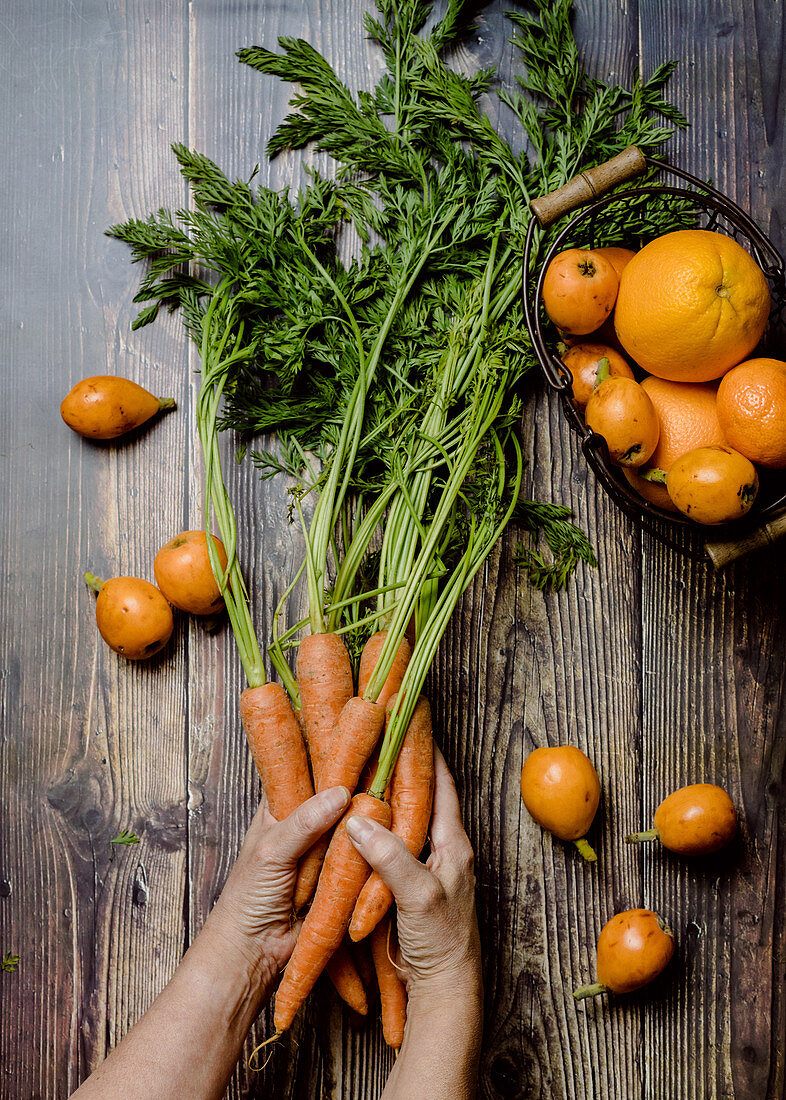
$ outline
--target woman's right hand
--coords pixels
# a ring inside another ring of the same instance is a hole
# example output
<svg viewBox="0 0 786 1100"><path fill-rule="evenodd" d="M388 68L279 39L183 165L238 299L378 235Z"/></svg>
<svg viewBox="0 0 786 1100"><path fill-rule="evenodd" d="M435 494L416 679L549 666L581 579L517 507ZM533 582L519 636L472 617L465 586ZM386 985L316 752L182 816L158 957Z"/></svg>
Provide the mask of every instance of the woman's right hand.
<svg viewBox="0 0 786 1100"><path fill-rule="evenodd" d="M403 966L407 973L409 1001L445 994L454 998L463 993L474 999L482 996L481 955L474 894L475 883L473 850L463 827L455 785L440 750L435 747L436 784L430 833L431 853L425 865L414 858L401 839L377 824L357 815L347 820L347 831L356 848L393 892L396 901L398 936Z"/></svg>

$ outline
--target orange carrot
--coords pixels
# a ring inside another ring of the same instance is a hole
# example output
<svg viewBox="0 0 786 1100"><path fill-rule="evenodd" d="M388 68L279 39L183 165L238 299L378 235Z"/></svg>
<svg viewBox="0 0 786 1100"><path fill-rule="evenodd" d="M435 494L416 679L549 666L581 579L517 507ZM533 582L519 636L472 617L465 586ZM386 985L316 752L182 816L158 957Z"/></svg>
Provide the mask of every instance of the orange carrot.
<svg viewBox="0 0 786 1100"><path fill-rule="evenodd" d="M355 790L364 767L377 744L385 720L386 710L379 704L354 696L346 704L342 710L335 728L328 753L316 781L317 790L324 790L339 785L344 785L351 791Z"/></svg>
<svg viewBox="0 0 786 1100"><path fill-rule="evenodd" d="M330 750L326 755L316 783L317 790L323 790L340 785L346 786L349 791L354 792L367 759L378 742L385 716L386 710L377 704L353 696L346 704L341 713L333 734ZM302 867L294 897L295 910L299 911L310 899L314 891L330 838L325 836L315 843L302 859Z"/></svg>
<svg viewBox="0 0 786 1100"><path fill-rule="evenodd" d="M312 897L317 884L331 836L327 834L318 839L301 859L299 864L298 877L293 896L293 907L296 913L299 913Z"/></svg>
<svg viewBox="0 0 786 1100"><path fill-rule="evenodd" d="M301 699L302 711L315 783L329 748L332 735L342 709L354 693L352 668L346 647L340 636L332 633L308 635L302 639L298 648L297 665L297 676Z"/></svg>
<svg viewBox="0 0 786 1100"><path fill-rule="evenodd" d="M380 994L383 1034L386 1044L391 1047L397 1049L402 1045L406 1020L407 996L405 984L393 963L398 947L396 933L391 915L388 914L374 929L370 938L371 948Z"/></svg>
<svg viewBox="0 0 786 1100"><path fill-rule="evenodd" d="M392 778L390 798L391 810L391 831L402 839L414 856L419 857L426 840L431 816L435 778L431 716L429 702L421 696L415 707ZM351 938L355 941L361 940L373 930L392 904L393 894L375 871L367 881L359 897L349 928ZM395 696L388 703L388 713L395 703Z"/></svg>
<svg viewBox="0 0 786 1100"><path fill-rule="evenodd" d="M391 696L398 692L411 656L412 648L408 639L403 637L396 654L390 671L376 700L384 708ZM387 637L387 631L383 630L372 635L365 644L361 655L358 679L358 696L363 697Z"/></svg>
<svg viewBox="0 0 786 1100"><path fill-rule="evenodd" d="M306 916L297 941L276 995L274 1021L277 1033L281 1033L289 1027L328 961L344 938L357 898L370 872L369 866L355 848L346 831L346 819L356 814L363 815L386 827L390 826L391 814L389 805L367 794L356 794L335 830L328 849L312 906Z"/></svg>
<svg viewBox="0 0 786 1100"><path fill-rule="evenodd" d="M272 816L280 821L314 794L309 768L307 752L300 724L285 690L275 682L247 689L241 694L239 709L242 722L256 767L259 773ZM316 859L311 848L300 860L293 902L297 912L313 893L325 850ZM323 838L326 849L328 839Z"/></svg>
<svg viewBox="0 0 786 1100"><path fill-rule="evenodd" d="M287 694L279 684L268 683L261 686L246 689L241 695L239 708L241 719L248 741L250 749L264 788L271 814L278 820L283 819L314 793L309 770L307 753L301 730Z"/></svg>
<svg viewBox="0 0 786 1100"><path fill-rule="evenodd" d="M377 985L372 957L370 951L368 940L355 944L346 936L344 943L350 948L353 960L366 990L369 1001L373 999Z"/></svg>
<svg viewBox="0 0 786 1100"><path fill-rule="evenodd" d="M340 944L336 951L326 965L326 973L342 1000L352 1009L359 1014L365 1016L368 1012L368 1002L366 990L351 953L347 941Z"/></svg>

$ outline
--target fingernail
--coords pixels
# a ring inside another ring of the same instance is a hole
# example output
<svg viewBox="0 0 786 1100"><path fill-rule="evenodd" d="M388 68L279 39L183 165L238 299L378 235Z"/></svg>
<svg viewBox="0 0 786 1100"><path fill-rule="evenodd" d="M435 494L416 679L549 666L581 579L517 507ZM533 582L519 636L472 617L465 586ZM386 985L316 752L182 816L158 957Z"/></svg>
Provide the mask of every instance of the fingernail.
<svg viewBox="0 0 786 1100"><path fill-rule="evenodd" d="M344 808L350 799L350 791L344 786L338 786L325 792L325 801L327 810L334 812Z"/></svg>
<svg viewBox="0 0 786 1100"><path fill-rule="evenodd" d="M368 820L360 816L353 816L348 819L346 823L346 829L352 839L361 843L369 839L373 831L373 826Z"/></svg>

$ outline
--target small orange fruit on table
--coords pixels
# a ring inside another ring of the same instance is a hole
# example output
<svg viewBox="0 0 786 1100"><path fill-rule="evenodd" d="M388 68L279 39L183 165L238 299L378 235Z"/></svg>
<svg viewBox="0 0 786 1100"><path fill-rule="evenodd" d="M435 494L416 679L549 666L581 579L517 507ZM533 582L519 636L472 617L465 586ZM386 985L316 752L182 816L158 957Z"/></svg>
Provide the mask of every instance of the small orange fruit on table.
<svg viewBox="0 0 786 1100"><path fill-rule="evenodd" d="M564 332L571 335L585 335L593 332L601 326L613 309L620 281L611 262L600 254L591 250L574 248L561 253L552 260L546 272L542 288L543 303L549 318Z"/></svg>
<svg viewBox="0 0 786 1100"><path fill-rule="evenodd" d="M598 371L602 360L606 359L608 363L608 377L634 378L633 372L625 359L616 350L603 344L583 343L569 348L561 358L572 374L573 403L581 410L585 409L597 382Z"/></svg>
<svg viewBox="0 0 786 1100"><path fill-rule="evenodd" d="M103 440L115 438L141 426L160 411L173 409L176 403L170 398L158 398L131 380L116 376L98 375L85 378L75 385L62 401L60 408L62 419L72 430L84 437Z"/></svg>
<svg viewBox="0 0 786 1100"><path fill-rule="evenodd" d="M724 789L714 784L700 783L679 788L662 801L655 813L652 829L628 835L625 839L630 843L659 840L665 848L682 855L710 854L726 846L733 838L737 829L737 814L732 800Z"/></svg>
<svg viewBox="0 0 786 1100"><path fill-rule="evenodd" d="M600 785L596 771L588 757L578 747L567 745L556 747L544 747L536 749L526 758L521 775L521 795L527 810L538 824L561 839L574 842L584 858L591 862L598 857L584 837L591 825L598 807L600 796Z"/></svg>
<svg viewBox="0 0 786 1100"><path fill-rule="evenodd" d="M648 463L649 467L667 473L680 455L697 447L717 444L722 445L726 442L718 420L715 388L710 385L672 382L649 376L640 384L653 402L658 417L660 428L658 443ZM664 484L652 483L639 476L641 472L625 468L623 472L628 481L644 499L668 511L677 511Z"/></svg>
<svg viewBox="0 0 786 1100"><path fill-rule="evenodd" d="M577 988L572 995L578 1000L606 992L629 993L651 982L666 968L674 953L674 935L657 914L647 909L634 909L616 914L602 929L597 946L597 983Z"/></svg>
<svg viewBox="0 0 786 1100"><path fill-rule="evenodd" d="M679 457L671 467L666 480L667 489L672 500L678 509L695 522L707 525L721 524L741 518L750 510L758 491L758 475L752 463L740 453L728 447L715 445L694 449Z"/></svg>
<svg viewBox="0 0 786 1100"><path fill-rule="evenodd" d="M224 603L210 563L206 534L203 530L190 530L178 534L159 550L154 560L154 573L159 588L169 602L179 609L194 615L205 615L214 614L223 608ZM223 544L216 536L212 536L221 569L226 569L227 557Z"/></svg>
<svg viewBox="0 0 786 1100"><path fill-rule="evenodd" d="M658 377L679 381L703 382L718 378L753 351L763 334L769 316L771 301L768 283L760 267L742 247L725 234L703 230L682 230L660 236L641 249L623 270L615 310L615 328L625 351L645 370Z"/></svg>
<svg viewBox="0 0 786 1100"><path fill-rule="evenodd" d="M174 622L170 606L158 588L143 579L126 576L111 578L105 582L91 573L85 573L84 578L87 584L97 592L96 611L97 626L103 639L116 652L129 660L139 660L151 657L165 646L173 632Z"/></svg>
<svg viewBox="0 0 786 1100"><path fill-rule="evenodd" d="M726 374L719 385L717 397L718 418L728 443L752 461L766 467L778 469L786 468L786 362L770 358L757 358L740 363Z"/></svg>

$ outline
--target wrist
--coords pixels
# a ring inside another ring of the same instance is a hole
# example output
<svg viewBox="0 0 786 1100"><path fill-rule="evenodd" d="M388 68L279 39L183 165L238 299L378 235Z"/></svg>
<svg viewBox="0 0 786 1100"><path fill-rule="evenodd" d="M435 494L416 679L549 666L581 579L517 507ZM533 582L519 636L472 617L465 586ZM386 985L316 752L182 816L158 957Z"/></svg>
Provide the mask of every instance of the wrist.
<svg viewBox="0 0 786 1100"><path fill-rule="evenodd" d="M408 990L408 1018L413 1014L433 1017L437 1019L444 1018L452 1022L457 1015L482 1020L483 1006L483 985L480 970L477 968L458 973L453 971L415 979L410 982Z"/></svg>
<svg viewBox="0 0 786 1100"><path fill-rule="evenodd" d="M280 969L264 950L262 944L253 940L224 917L222 913L214 911L184 957L184 972L190 983L199 989L226 1002L231 1010L249 1018L249 1026L273 991Z"/></svg>

